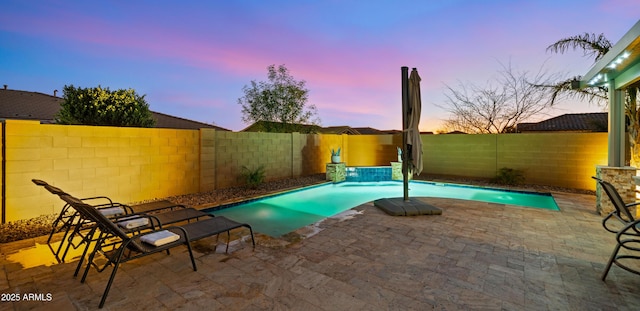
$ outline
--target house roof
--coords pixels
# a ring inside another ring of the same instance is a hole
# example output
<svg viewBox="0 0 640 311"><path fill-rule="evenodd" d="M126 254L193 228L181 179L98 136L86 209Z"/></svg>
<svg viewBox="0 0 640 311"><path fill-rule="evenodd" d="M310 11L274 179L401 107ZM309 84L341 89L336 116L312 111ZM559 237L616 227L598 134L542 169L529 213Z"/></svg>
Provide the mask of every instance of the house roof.
<svg viewBox="0 0 640 311"><path fill-rule="evenodd" d="M155 128L162 128L185 129L215 128L213 129L224 131L230 131L230 130L209 124L201 122L186 119L165 114L152 111L151 112L156 120Z"/></svg>
<svg viewBox="0 0 640 311"><path fill-rule="evenodd" d="M606 132L608 124L608 113L605 112L601 113L588 113L566 114L552 118L536 123L519 123L517 126L517 132L548 131L561 131L584 132Z"/></svg>
<svg viewBox="0 0 640 311"><path fill-rule="evenodd" d="M402 133L402 131L398 130L381 130L369 127L353 127L352 129L363 135L374 135L391 134L395 134Z"/></svg>
<svg viewBox="0 0 640 311"><path fill-rule="evenodd" d="M63 99L62 98L42 93L7 89L0 89L0 119L8 119L37 120L43 123L55 123L55 116L58 112ZM207 128L213 128L217 130L228 131L230 130L216 126L152 111L151 112L156 120L156 128L192 129Z"/></svg>
<svg viewBox="0 0 640 311"><path fill-rule="evenodd" d="M53 123L55 114L60 110L60 106L61 98L41 93L11 90L5 89L0 89L0 118L5 119L39 120L45 123Z"/></svg>
<svg viewBox="0 0 640 311"><path fill-rule="evenodd" d="M361 133L348 126L334 126L330 127L322 127L318 129L318 133L329 134L342 134L357 135L361 134Z"/></svg>
<svg viewBox="0 0 640 311"><path fill-rule="evenodd" d="M374 128L368 127L354 127L352 129L363 135L367 135L384 134L379 130Z"/></svg>
<svg viewBox="0 0 640 311"><path fill-rule="evenodd" d="M293 132L310 133L317 133L320 127L316 125L298 124L287 124L279 122L263 121L257 121L244 129L240 132L272 132L289 133Z"/></svg>
<svg viewBox="0 0 640 311"><path fill-rule="evenodd" d="M266 121L258 121L241 130L244 132L271 132L269 131L288 133L293 132L310 133L333 134L364 135L372 135L393 134L402 133L398 130L380 130L369 127L360 127L354 128L347 126L337 126L321 127L316 125L294 124L287 126L283 123Z"/></svg>

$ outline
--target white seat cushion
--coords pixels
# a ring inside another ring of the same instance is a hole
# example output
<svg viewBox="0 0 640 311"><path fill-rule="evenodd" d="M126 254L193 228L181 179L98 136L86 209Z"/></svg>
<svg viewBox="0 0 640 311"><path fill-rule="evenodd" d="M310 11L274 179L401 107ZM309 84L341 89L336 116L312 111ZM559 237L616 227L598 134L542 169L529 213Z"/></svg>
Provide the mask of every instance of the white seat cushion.
<svg viewBox="0 0 640 311"><path fill-rule="evenodd" d="M141 241L155 246L159 246L176 241L181 237L174 233L167 230L163 230L141 236Z"/></svg>
<svg viewBox="0 0 640 311"><path fill-rule="evenodd" d="M144 217L130 217L132 218L127 218L123 220L117 222L118 226L128 229L132 229L140 227L147 226L149 223L149 219Z"/></svg>
<svg viewBox="0 0 640 311"><path fill-rule="evenodd" d="M124 214L125 212L123 208L117 207L110 207L112 208L107 208L99 209L99 210L103 215L107 217Z"/></svg>

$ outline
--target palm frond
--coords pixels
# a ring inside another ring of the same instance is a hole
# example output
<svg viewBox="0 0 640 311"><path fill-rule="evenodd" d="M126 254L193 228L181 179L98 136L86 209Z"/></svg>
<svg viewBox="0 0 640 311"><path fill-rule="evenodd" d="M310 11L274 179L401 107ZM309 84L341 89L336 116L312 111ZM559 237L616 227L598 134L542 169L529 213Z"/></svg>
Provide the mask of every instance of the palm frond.
<svg viewBox="0 0 640 311"><path fill-rule="evenodd" d="M546 89L550 91L550 105L554 105L558 100L566 98L571 98L579 100L585 100L591 103L599 104L608 100L608 91L606 87L592 87L577 89L573 89L571 86L573 81L579 81L581 77L574 77L552 84L534 84L535 87Z"/></svg>
<svg viewBox="0 0 640 311"><path fill-rule="evenodd" d="M598 35L591 33L586 33L562 39L547 47L546 51L563 54L570 49L574 50L578 49L582 49L585 56L595 56L595 61L597 61L605 55L612 47L612 43L602 34Z"/></svg>

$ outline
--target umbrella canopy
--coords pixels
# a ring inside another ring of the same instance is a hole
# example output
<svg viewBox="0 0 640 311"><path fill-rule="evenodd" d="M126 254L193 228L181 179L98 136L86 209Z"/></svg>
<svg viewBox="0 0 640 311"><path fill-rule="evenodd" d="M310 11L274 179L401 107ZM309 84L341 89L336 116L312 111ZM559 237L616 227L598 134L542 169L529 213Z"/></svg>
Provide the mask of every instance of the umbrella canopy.
<svg viewBox="0 0 640 311"><path fill-rule="evenodd" d="M422 144L420 136L419 125L421 114L421 107L420 84L421 79L416 69L413 67L409 79L409 122L407 130L407 144L412 146L411 149L411 162L412 170L416 175L420 174L423 168L422 157Z"/></svg>

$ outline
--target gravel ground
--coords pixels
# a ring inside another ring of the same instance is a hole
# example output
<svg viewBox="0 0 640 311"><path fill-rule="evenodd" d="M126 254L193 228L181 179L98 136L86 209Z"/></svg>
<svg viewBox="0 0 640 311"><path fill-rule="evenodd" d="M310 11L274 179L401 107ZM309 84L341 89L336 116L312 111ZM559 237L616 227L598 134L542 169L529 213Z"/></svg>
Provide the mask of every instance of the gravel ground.
<svg viewBox="0 0 640 311"><path fill-rule="evenodd" d="M255 189L251 189L244 187L236 187L216 190L209 192L170 197L164 199L180 204L196 207L210 207L279 192L304 186L317 184L325 182L325 174L315 174L310 176L272 181L264 183ZM3 243L46 235L50 232L53 221L58 215L44 215L39 217L0 225L0 243ZM443 182L475 185L482 186L544 192L564 192L590 194L595 195L595 191L572 189L548 186L532 185L506 186L493 183L485 179L474 179L428 175L422 174L415 179Z"/></svg>
<svg viewBox="0 0 640 311"><path fill-rule="evenodd" d="M216 190L209 192L184 195L166 198L166 199L175 203L198 207L208 206L209 207L256 197L279 192L304 186L312 185L325 182L325 174L317 174L313 175L295 178L272 181L264 183L259 186L255 189L251 189L244 187L236 187Z"/></svg>
<svg viewBox="0 0 640 311"><path fill-rule="evenodd" d="M53 222L57 217L57 213L52 215L45 215L30 219L11 222L4 224L0 224L0 243L5 243L30 238L46 235L50 234Z"/></svg>

